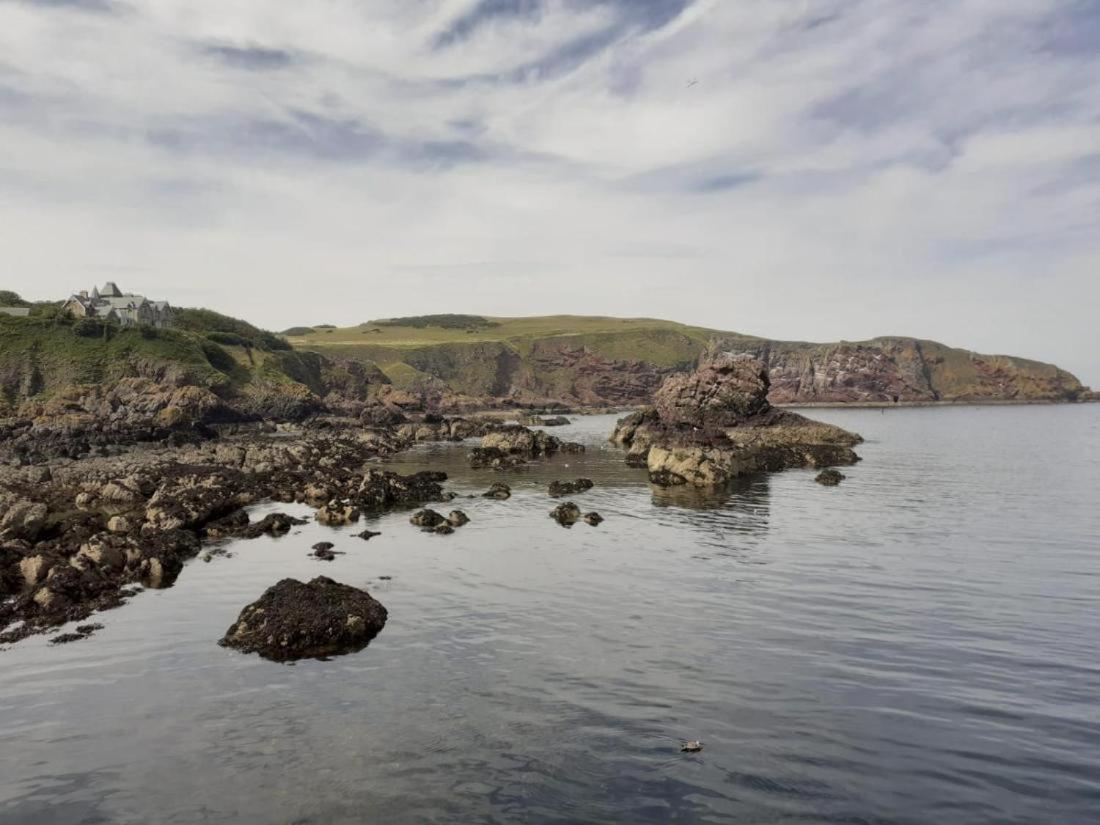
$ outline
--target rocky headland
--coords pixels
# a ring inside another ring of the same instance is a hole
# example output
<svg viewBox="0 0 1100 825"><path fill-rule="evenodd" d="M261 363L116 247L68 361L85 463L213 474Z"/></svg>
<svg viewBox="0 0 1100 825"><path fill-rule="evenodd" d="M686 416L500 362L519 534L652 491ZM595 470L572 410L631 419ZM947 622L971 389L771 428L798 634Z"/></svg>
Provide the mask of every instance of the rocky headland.
<svg viewBox="0 0 1100 825"><path fill-rule="evenodd" d="M748 355L721 354L706 358L694 373L669 377L655 394L654 405L620 420L611 439L627 449L627 463L648 468L651 481L664 486L687 484L703 487L719 486L738 476L761 471L773 471L796 467L823 467L852 464L859 460L852 448L863 440L856 434L772 406L768 399L770 383L766 364Z"/></svg>

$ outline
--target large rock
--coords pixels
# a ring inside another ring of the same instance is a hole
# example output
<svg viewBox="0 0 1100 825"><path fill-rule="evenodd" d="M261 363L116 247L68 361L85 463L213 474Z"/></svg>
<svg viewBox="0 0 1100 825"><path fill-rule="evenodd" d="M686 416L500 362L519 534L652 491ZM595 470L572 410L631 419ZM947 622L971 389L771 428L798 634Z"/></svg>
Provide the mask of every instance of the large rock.
<svg viewBox="0 0 1100 825"><path fill-rule="evenodd" d="M365 591L320 576L307 583L286 578L270 588L255 602L245 607L218 644L248 653L254 652L271 661L289 661L306 658L320 658L351 653L362 649L381 631L387 621L387 610Z"/></svg>
<svg viewBox="0 0 1100 825"><path fill-rule="evenodd" d="M762 362L750 358L723 354L704 362L692 376L671 376L657 393L655 406L620 420L611 440L627 449L627 463L648 468L651 481L662 486L688 484L703 487L720 486L741 475L796 467L823 467L856 463L858 457L851 448L863 440L856 434L788 412L772 408L767 402L768 376Z"/></svg>
<svg viewBox="0 0 1100 825"><path fill-rule="evenodd" d="M769 377L764 364L750 357L721 354L702 363L694 374L673 376L666 380L654 396L654 406L663 423L672 426L684 425L710 430L735 426L752 417L768 410Z"/></svg>

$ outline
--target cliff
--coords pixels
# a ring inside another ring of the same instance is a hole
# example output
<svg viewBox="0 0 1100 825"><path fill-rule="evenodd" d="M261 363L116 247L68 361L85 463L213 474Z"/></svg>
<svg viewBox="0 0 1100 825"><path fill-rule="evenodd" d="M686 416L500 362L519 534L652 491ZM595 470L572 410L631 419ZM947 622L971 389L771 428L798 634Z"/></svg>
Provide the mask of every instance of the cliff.
<svg viewBox="0 0 1100 825"><path fill-rule="evenodd" d="M824 344L778 341L657 320L574 316L519 318L485 318L477 316L427 316L370 322L352 328L300 327L287 331L295 348L377 365L395 385L404 389L442 391L475 398L505 398L520 404L627 405L646 403L667 376L692 368L706 353L723 350L749 354L765 363L771 377L770 402L780 404L1027 402L1083 401L1089 391L1073 375L1053 365L1010 356L984 355L921 339L894 337Z"/></svg>

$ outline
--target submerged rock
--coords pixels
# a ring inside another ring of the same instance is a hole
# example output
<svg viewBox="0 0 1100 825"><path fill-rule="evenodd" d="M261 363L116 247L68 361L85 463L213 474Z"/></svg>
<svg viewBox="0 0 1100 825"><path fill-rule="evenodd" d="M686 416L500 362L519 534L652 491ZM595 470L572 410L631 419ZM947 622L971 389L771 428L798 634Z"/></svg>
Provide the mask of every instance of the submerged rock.
<svg viewBox="0 0 1100 825"><path fill-rule="evenodd" d="M761 471L774 471L794 467L816 467L850 464L860 460L851 448L863 440L857 434L772 407L767 402L768 376L762 363L749 357L721 354L703 363L692 376L671 376L657 393L655 406L620 420L611 440L628 449L627 463L646 466L652 482L661 486L688 484L703 487L720 486L739 476Z"/></svg>
<svg viewBox="0 0 1100 825"><path fill-rule="evenodd" d="M461 527L470 522L469 516L460 510L454 510L449 513L447 517L447 523L453 527Z"/></svg>
<svg viewBox="0 0 1100 825"><path fill-rule="evenodd" d="M584 478L579 478L572 481L554 481L550 482L548 490L550 496L557 497L585 492L595 486L591 479Z"/></svg>
<svg viewBox="0 0 1100 825"><path fill-rule="evenodd" d="M367 529L355 535L359 538L363 540L368 540L374 537L382 535L380 534L382 533L373 531Z"/></svg>
<svg viewBox="0 0 1100 825"><path fill-rule="evenodd" d="M410 524L423 528L433 529L447 522L447 519L441 514L436 511L429 509L423 509L413 514L410 518Z"/></svg>
<svg viewBox="0 0 1100 825"><path fill-rule="evenodd" d="M220 641L219 645L258 655L273 661L290 661L305 658L319 658L355 652L365 647L384 627L387 617L386 608L364 591L320 576L307 583L286 578L270 588L255 602L245 607Z"/></svg>
<svg viewBox="0 0 1100 825"><path fill-rule="evenodd" d="M591 526L597 526L605 520L598 512L593 511L584 514L583 519L585 523Z"/></svg>
<svg viewBox="0 0 1100 825"><path fill-rule="evenodd" d="M495 482L490 487L488 491L482 494L482 497L503 500L510 498L511 494L511 488L507 484L500 482Z"/></svg>
<svg viewBox="0 0 1100 825"><path fill-rule="evenodd" d="M847 477L832 467L824 470L816 476L815 481L820 484L826 486L837 486Z"/></svg>
<svg viewBox="0 0 1100 825"><path fill-rule="evenodd" d="M567 502L557 506L551 511L549 515L562 526L571 526L581 519L581 510L574 502Z"/></svg>

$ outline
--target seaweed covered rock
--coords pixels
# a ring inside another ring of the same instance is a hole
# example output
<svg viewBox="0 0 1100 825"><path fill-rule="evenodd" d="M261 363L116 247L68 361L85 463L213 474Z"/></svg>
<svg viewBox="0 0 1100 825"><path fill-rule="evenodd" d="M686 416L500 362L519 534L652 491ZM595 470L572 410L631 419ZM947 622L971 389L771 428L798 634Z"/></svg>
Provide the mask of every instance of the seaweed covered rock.
<svg viewBox="0 0 1100 825"><path fill-rule="evenodd" d="M550 517L563 526L571 526L581 519L582 515L580 508L574 502L566 502L556 507L549 513Z"/></svg>
<svg viewBox="0 0 1100 825"><path fill-rule="evenodd" d="M257 653L264 658L280 662L308 658L320 658L351 653L363 649L384 627L387 617L386 608L365 591L320 576L306 583L286 578L270 588L255 602L245 607L220 641L220 645L249 653Z"/></svg>
<svg viewBox="0 0 1100 825"><path fill-rule="evenodd" d="M827 468L816 476L815 481L824 486L837 486L847 477L834 468Z"/></svg>
<svg viewBox="0 0 1100 825"><path fill-rule="evenodd" d="M590 479L584 478L579 478L571 481L561 481L555 480L550 482L548 489L549 495L553 497L559 497L584 492L592 488L594 484Z"/></svg>

